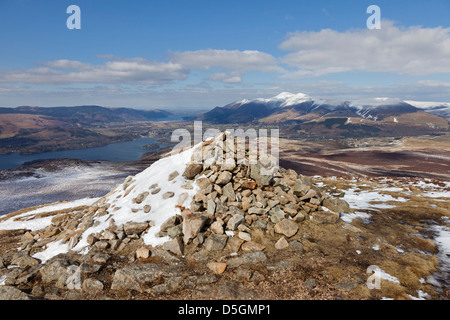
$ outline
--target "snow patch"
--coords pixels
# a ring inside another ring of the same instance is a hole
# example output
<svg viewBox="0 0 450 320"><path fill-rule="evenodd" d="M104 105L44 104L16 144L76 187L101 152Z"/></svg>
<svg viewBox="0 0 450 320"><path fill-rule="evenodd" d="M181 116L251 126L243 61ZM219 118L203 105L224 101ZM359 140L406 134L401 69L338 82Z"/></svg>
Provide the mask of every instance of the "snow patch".
<svg viewBox="0 0 450 320"><path fill-rule="evenodd" d="M38 218L34 218L37 214L53 212L83 206L90 206L101 198L84 198L78 200L49 205L17 215L1 222L0 223L0 230L27 229L33 231L43 229L50 225L53 215L46 217Z"/></svg>

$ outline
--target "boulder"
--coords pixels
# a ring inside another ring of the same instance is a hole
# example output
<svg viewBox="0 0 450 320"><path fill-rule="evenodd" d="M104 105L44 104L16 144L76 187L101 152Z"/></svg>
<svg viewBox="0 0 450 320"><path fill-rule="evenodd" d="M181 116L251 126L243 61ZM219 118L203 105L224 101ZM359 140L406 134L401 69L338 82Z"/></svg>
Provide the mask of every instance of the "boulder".
<svg viewBox="0 0 450 320"><path fill-rule="evenodd" d="M203 164L189 163L186 167L185 172L184 170L183 176L190 180L194 179L196 175L198 175L203 169Z"/></svg>
<svg viewBox="0 0 450 320"><path fill-rule="evenodd" d="M212 262L208 263L207 267L214 273L218 275L222 274L225 270L227 266L227 264L222 262Z"/></svg>
<svg viewBox="0 0 450 320"><path fill-rule="evenodd" d="M275 247L276 249L281 250L285 249L289 247L289 243L287 241L285 237L282 237L276 242Z"/></svg>
<svg viewBox="0 0 450 320"><path fill-rule="evenodd" d="M242 265L255 264L262 263L266 263L267 259L267 256L261 251L257 251L255 252L250 252L238 257L233 257L227 260L227 264L230 268L234 268Z"/></svg>
<svg viewBox="0 0 450 320"><path fill-rule="evenodd" d="M236 194L235 194L233 186L231 182L227 184L222 188L222 192L223 196L227 197L228 201L231 202L235 201L236 199Z"/></svg>
<svg viewBox="0 0 450 320"><path fill-rule="evenodd" d="M126 234L127 235L133 235L140 234L146 230L149 226L149 223L144 222L146 223L127 222L129 223L124 224L124 231Z"/></svg>
<svg viewBox="0 0 450 320"><path fill-rule="evenodd" d="M234 214L228 221L227 225L227 229L233 231L235 231L241 223L245 221L245 219L244 215L240 214Z"/></svg>
<svg viewBox="0 0 450 320"><path fill-rule="evenodd" d="M193 239L197 236L204 226L207 220L207 217L203 215L199 214L192 214L187 216L186 216L183 222L183 232L184 236L183 240L185 244L187 244Z"/></svg>
<svg viewBox="0 0 450 320"><path fill-rule="evenodd" d="M339 222L340 218L339 214L331 211L317 211L312 214L313 221L323 224L334 224L338 222Z"/></svg>
<svg viewBox="0 0 450 320"><path fill-rule="evenodd" d="M264 187L265 186L269 186L271 183L273 179L273 174L268 170L258 161L256 164L250 164L250 177L256 181L256 183Z"/></svg>
<svg viewBox="0 0 450 320"><path fill-rule="evenodd" d="M215 182L215 184L220 185L224 185L228 183L229 183L232 178L232 173L228 171L222 171L217 178Z"/></svg>
<svg viewBox="0 0 450 320"><path fill-rule="evenodd" d="M224 234L222 235L212 233L205 241L204 245L206 249L206 250L211 251L222 250L225 248L228 238L228 236Z"/></svg>
<svg viewBox="0 0 450 320"><path fill-rule="evenodd" d="M182 273L175 268L159 263L146 263L144 264L138 264L125 267L116 271L114 275L113 281L111 286L111 290L120 290L129 291L134 290L142 293L145 291L144 287L148 285L152 285L155 281L164 277L171 277L178 276Z"/></svg>
<svg viewBox="0 0 450 320"><path fill-rule="evenodd" d="M182 239L181 236L178 236L176 237L170 241L164 243L163 245L163 249L173 253L174 254L180 256L182 256L184 252L184 244Z"/></svg>
<svg viewBox="0 0 450 320"><path fill-rule="evenodd" d="M348 213L352 211L349 205L345 200L334 198L328 198L324 200L323 201L322 205L327 208L335 212L340 213Z"/></svg>
<svg viewBox="0 0 450 320"><path fill-rule="evenodd" d="M274 231L279 234L282 234L288 238L292 237L293 236L298 232L299 228L298 224L288 219L282 219L281 221L275 224Z"/></svg>

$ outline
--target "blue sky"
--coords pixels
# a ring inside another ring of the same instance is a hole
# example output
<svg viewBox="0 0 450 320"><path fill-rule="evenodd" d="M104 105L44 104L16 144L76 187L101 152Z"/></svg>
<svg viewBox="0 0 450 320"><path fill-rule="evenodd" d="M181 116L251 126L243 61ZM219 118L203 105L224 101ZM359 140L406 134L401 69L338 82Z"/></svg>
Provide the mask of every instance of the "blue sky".
<svg viewBox="0 0 450 320"><path fill-rule="evenodd" d="M384 96L413 100L450 101L450 2L445 0L413 1L369 1L359 0L337 1L284 1L252 0L205 1L195 0L185 1L39 0L0 0L0 106L34 105L47 106L91 104L144 108L157 107L196 107L207 108L244 98L269 97L284 91L303 92L316 97L351 99ZM367 7L373 3L381 8L382 25L380 30L366 29ZM81 30L70 30L66 28L67 7L73 4L81 8Z"/></svg>

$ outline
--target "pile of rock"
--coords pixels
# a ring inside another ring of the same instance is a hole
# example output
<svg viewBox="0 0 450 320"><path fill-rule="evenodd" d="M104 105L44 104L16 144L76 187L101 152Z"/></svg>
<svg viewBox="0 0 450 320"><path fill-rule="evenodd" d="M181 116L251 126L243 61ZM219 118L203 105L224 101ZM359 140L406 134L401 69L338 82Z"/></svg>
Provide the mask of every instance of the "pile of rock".
<svg viewBox="0 0 450 320"><path fill-rule="evenodd" d="M275 165L275 161L268 156L262 157L258 154L255 163L250 163L251 154L248 144L241 150L236 138L227 133L223 133L214 139L204 142L197 152L201 152L202 163L194 161L200 155L196 152L182 174L176 171L168 175L169 181L181 174L188 180L184 188L191 189L194 183L201 189L193 196L188 209L182 206L187 197L187 193L182 193L178 202L181 214L172 216L162 224L157 237L170 237L171 241L165 242L161 247L177 255L183 255L185 246L192 243L209 251L223 250L227 246L233 252L243 251L247 252L264 250L264 245L253 240L252 233L255 229L263 230L273 236L281 235L275 247L284 248L289 245L287 240L296 234L302 221L309 219L322 223L335 223L339 221L339 212L347 212L351 209L344 200L331 198L314 185L309 177L297 174L294 170L286 170ZM130 222L119 226L115 225L114 219L110 219L110 227L100 233L90 234L87 239L89 246L104 250L109 249L120 252L133 240L138 239L155 225L151 220L142 223ZM63 240L69 242L70 249L76 245L81 234L93 225L94 218L108 213L109 204L104 203L104 198L96 204L68 221L55 221L55 225L62 226L66 229ZM150 193L146 192L133 199L133 203L141 204ZM173 192L164 194L163 199L173 198ZM122 187L126 189L132 180L130 176ZM154 185L150 192L156 193L161 189ZM151 206L146 204L143 211L150 212ZM79 222L76 226L68 227L74 220ZM81 230L72 232L77 228Z"/></svg>
<svg viewBox="0 0 450 320"><path fill-rule="evenodd" d="M244 150L240 150L236 139L224 133L212 140L203 143L201 151L204 159L202 165L194 162L195 155L183 174L187 179L192 179L201 189L193 198L189 209L184 209L181 214L170 218L162 225L159 236L170 236L173 240L165 244L165 248L177 254L183 254L183 247L191 242L208 250L223 250L227 245L233 252L244 251L259 251L264 249L263 245L252 240L252 231L258 229L264 230L273 236L278 233L281 237L275 246L282 249L288 245L287 239L293 237L299 229L300 223L306 219L313 219L320 223L335 223L339 221L339 212L347 212L351 209L344 200L331 198L315 186L310 178L298 174L293 170L286 170L273 165L273 161L258 160L253 164L248 162L250 157L248 144ZM222 149L222 145L229 146L226 139L232 139L235 148ZM240 152L245 154L242 161L236 161ZM224 155L222 163L217 163L218 154Z"/></svg>

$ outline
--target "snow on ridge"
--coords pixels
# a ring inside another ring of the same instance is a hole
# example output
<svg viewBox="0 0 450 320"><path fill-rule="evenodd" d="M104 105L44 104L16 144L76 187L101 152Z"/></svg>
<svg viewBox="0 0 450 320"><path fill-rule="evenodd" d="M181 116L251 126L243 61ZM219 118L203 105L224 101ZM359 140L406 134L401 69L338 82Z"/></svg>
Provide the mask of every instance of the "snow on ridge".
<svg viewBox="0 0 450 320"><path fill-rule="evenodd" d="M142 222L151 221L155 224L143 237L144 243L153 246L158 246L171 239L168 237L155 237L160 230L161 225L170 217L181 213L180 209L176 207L181 194L186 193L187 197L181 205L188 209L193 196L198 192L199 188L196 183L192 183L192 189L185 189L181 187L189 181L182 175L194 152L199 145L177 154L158 160L145 170L133 177L129 186L125 189L123 184L118 186L106 199L106 202L112 206L109 208L110 214L97 218L98 225L87 230L84 233L80 241L74 248L74 250L81 250L87 246L87 238L89 234L100 232L108 228L110 218L114 219L116 225L121 225L130 222ZM145 192L149 193L145 200L139 204L133 203L133 199ZM176 171L179 175L169 182L168 176ZM172 192L175 194L171 198L165 199L163 197L166 192ZM146 213L142 208L146 205L152 206L150 212ZM160 188L161 190L157 193L152 195L151 191ZM150 189L153 185L157 186Z"/></svg>
<svg viewBox="0 0 450 320"><path fill-rule="evenodd" d="M421 101L405 100L405 102L415 107L422 109L426 109L438 107L445 107L450 108L450 102L437 102Z"/></svg>
<svg viewBox="0 0 450 320"><path fill-rule="evenodd" d="M350 102L350 107L358 108L359 109L371 107L377 107L383 105L393 105L397 104L404 103L404 101L398 98L378 97L374 98L370 98L357 100Z"/></svg>
<svg viewBox="0 0 450 320"><path fill-rule="evenodd" d="M271 98L257 98L252 100L244 99L239 101L240 104L253 103L251 102L258 103L263 103L268 105L273 108L280 108L287 107L298 104L308 101L312 101L313 99L307 95L303 93L299 93L295 94L288 92L283 92Z"/></svg>
<svg viewBox="0 0 450 320"><path fill-rule="evenodd" d="M90 206L96 202L101 198L84 198L78 200L63 202L52 204L46 205L36 209L27 211L11 218L0 222L0 230L28 229L32 231L39 230L45 228L51 224L51 221L54 216L52 215L46 217L38 218L34 216L43 213L47 213L85 206Z"/></svg>

